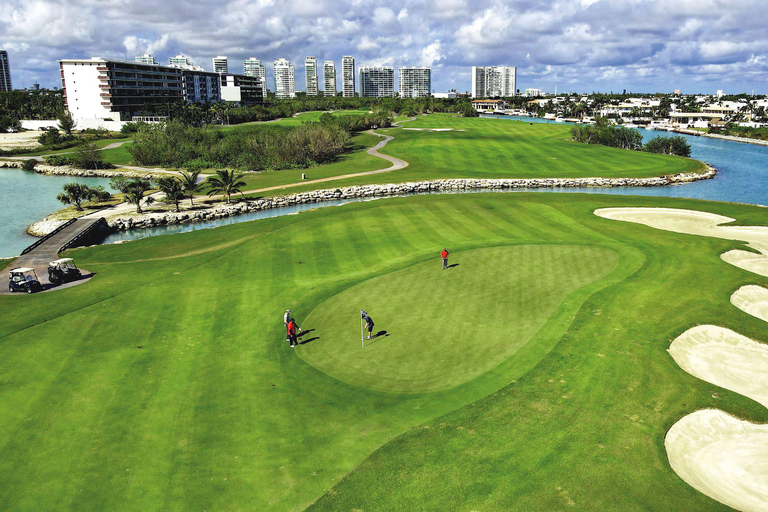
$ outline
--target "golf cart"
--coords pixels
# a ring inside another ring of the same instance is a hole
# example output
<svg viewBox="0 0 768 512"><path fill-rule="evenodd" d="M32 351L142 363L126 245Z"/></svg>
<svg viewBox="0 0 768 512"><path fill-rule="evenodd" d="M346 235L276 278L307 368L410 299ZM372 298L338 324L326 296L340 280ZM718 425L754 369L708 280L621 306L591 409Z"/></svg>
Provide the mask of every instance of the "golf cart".
<svg viewBox="0 0 768 512"><path fill-rule="evenodd" d="M62 258L50 262L48 266L48 278L51 283L57 285L66 282L75 280L81 277L81 273L71 258Z"/></svg>
<svg viewBox="0 0 768 512"><path fill-rule="evenodd" d="M33 293L42 289L41 283L39 281L33 268L28 268L21 267L10 270L9 287L9 292L20 292Z"/></svg>

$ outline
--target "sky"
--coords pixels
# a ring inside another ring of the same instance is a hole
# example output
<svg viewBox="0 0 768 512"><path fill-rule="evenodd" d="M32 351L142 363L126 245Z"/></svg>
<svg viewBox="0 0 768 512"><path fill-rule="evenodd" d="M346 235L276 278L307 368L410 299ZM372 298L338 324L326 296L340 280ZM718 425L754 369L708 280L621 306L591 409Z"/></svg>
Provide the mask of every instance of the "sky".
<svg viewBox="0 0 768 512"><path fill-rule="evenodd" d="M357 65L431 66L433 91L469 91L472 65L518 66L518 88L581 92L608 91L712 93L721 88L728 93L768 94L768 0L506 0L425 0L421 1L303 0L0 0L0 48L8 51L14 88L22 88L37 82L46 88L59 85L58 59L101 57L123 59L149 52L162 64L178 52L189 56L194 63L210 70L213 56L227 55L231 72L242 73L242 59L255 56L267 64L270 85L272 60L287 57L296 67L297 90L304 90L304 58L309 55L336 62L339 79L341 55L354 55Z"/></svg>

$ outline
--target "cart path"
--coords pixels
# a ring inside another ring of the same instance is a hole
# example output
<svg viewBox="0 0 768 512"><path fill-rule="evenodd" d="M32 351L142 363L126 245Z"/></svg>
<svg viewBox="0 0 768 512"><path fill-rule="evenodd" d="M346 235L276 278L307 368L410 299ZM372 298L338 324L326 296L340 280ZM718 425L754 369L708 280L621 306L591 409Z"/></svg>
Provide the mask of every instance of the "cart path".
<svg viewBox="0 0 768 512"><path fill-rule="evenodd" d="M49 154L33 156L11 156L3 157L3 159L10 160L25 160L32 159L43 162L45 157L53 156L70 155L75 153L78 151L69 151L67 152L53 153ZM127 141L114 142L107 145L102 148L96 148L96 151L103 151L109 149L113 149L121 146L128 143L133 143L133 140L129 140ZM138 170L146 171L149 169L139 168L135 168ZM124 167L128 168L128 166L119 166Z"/></svg>

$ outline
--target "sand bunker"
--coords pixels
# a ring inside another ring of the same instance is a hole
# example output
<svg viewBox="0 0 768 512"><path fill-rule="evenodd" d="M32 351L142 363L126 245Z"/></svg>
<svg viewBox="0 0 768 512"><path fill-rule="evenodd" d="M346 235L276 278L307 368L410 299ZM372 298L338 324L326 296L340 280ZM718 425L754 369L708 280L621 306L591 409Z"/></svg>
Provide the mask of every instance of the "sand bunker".
<svg viewBox="0 0 768 512"><path fill-rule="evenodd" d="M755 285L748 285L742 287L731 295L731 303L743 311L757 318L768 322L768 289Z"/></svg>
<svg viewBox="0 0 768 512"><path fill-rule="evenodd" d="M24 131L26 132L10 133L0 133L0 149L25 148L31 148L40 146L38 139L40 132L34 131Z"/></svg>
<svg viewBox="0 0 768 512"><path fill-rule="evenodd" d="M738 419L719 410L699 410L686 416L673 425L665 438L665 446L671 467L686 482L701 492L729 506L746 511L768 511L768 425L757 425ZM744 395L768 407L768 346L725 328L711 325L702 325L690 329L674 340L668 351L681 368L697 378ZM722 226L735 220L711 213L677 209L647 208L609 208L594 211L596 215L609 219L638 223L659 229L681 233L744 241L760 254L742 250L732 250L720 255L724 262L763 276L768 276L768 228L761 226ZM731 295L731 301L737 308L768 322L768 289L753 285L742 287Z"/></svg>
<svg viewBox="0 0 768 512"><path fill-rule="evenodd" d="M768 352L768 346L741 335L729 329L712 325L700 325L686 331L673 341L669 348L669 353L682 369L702 380L744 395L768 407Z"/></svg>
<svg viewBox="0 0 768 512"><path fill-rule="evenodd" d="M722 503L743 511L765 511L768 500L768 425L756 425L736 418L718 410L706 409L689 414L672 426L665 439L665 446L672 469L687 483L704 494Z"/></svg>

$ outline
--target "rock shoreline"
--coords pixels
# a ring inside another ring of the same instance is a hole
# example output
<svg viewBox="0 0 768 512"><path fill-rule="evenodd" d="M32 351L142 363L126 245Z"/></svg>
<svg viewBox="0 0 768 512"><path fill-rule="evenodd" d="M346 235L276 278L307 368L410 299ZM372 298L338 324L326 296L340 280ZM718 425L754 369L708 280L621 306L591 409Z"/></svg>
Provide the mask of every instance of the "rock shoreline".
<svg viewBox="0 0 768 512"><path fill-rule="evenodd" d="M354 186L332 189L325 189L274 197L244 201L234 204L217 206L205 210L122 215L107 219L111 229L117 231L205 221L280 207L342 199L383 197L443 191L516 189L537 188L601 188L638 186L643 187L653 187L692 182L715 177L717 170L709 166L707 171L702 173L683 173L661 177L645 178L589 178L493 179L449 179L391 184Z"/></svg>
<svg viewBox="0 0 768 512"><path fill-rule="evenodd" d="M42 163L38 163L33 172L40 174L59 176L86 177L91 177L110 178L120 176L131 179L143 179L150 180L169 175L173 175L174 173L158 171L146 172L139 172L128 170L87 170L79 169L68 166L53 166ZM23 160L0 160L0 168L22 168Z"/></svg>

